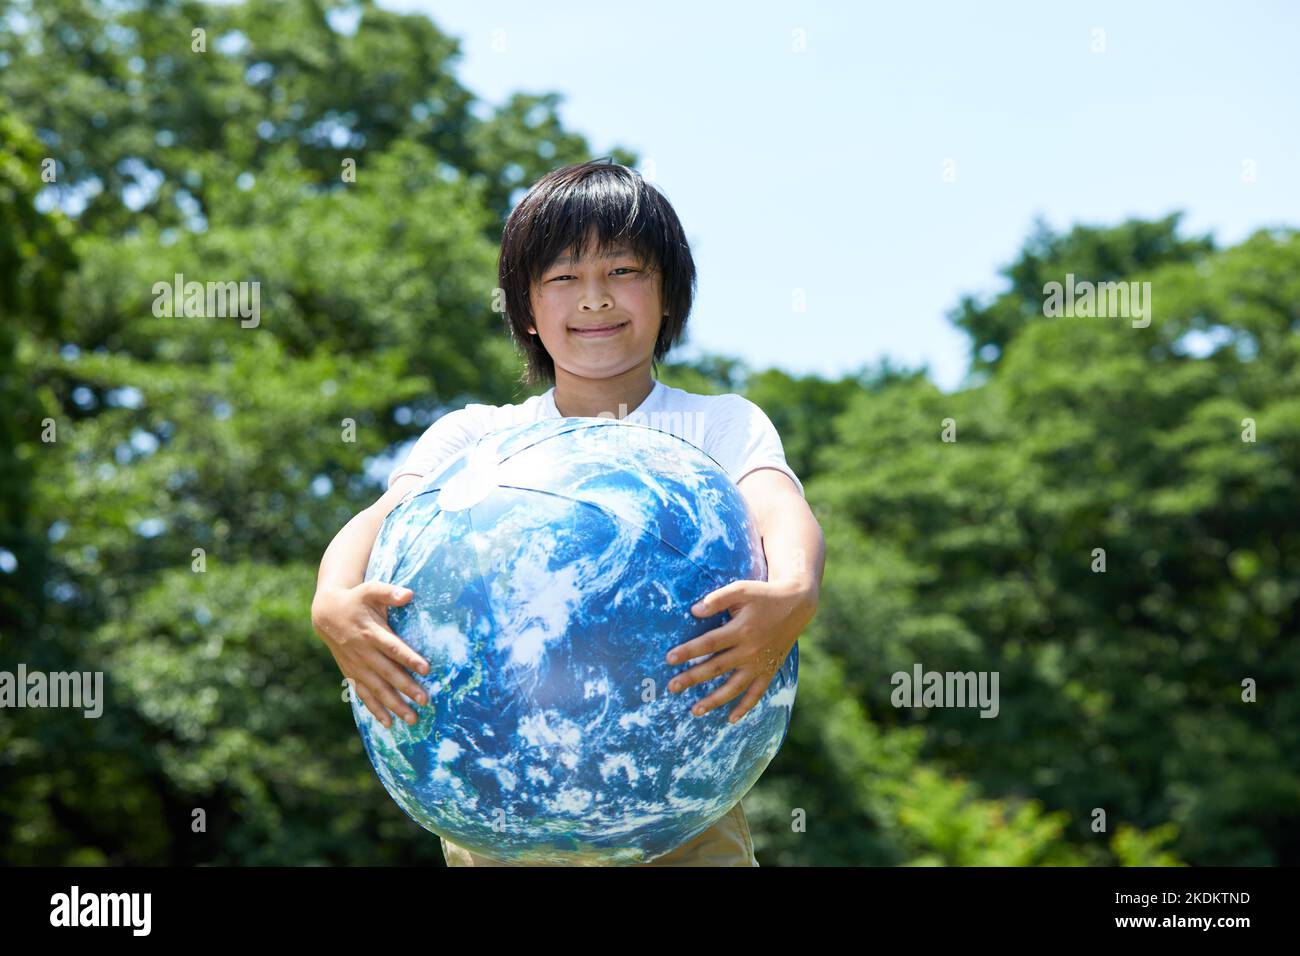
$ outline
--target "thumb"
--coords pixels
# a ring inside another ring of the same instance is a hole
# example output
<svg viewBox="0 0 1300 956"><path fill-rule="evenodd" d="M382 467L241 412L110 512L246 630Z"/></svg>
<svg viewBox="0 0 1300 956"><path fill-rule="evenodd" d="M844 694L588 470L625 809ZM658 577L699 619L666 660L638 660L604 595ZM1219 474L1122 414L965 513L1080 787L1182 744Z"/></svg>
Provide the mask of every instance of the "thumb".
<svg viewBox="0 0 1300 956"><path fill-rule="evenodd" d="M374 581L366 584L363 596L367 599L385 605L399 606L409 601L414 594L410 589L388 583Z"/></svg>
<svg viewBox="0 0 1300 956"><path fill-rule="evenodd" d="M724 610L728 610L738 596L742 589L742 582L737 581L713 591L703 597L690 610L697 616L704 617L711 616Z"/></svg>

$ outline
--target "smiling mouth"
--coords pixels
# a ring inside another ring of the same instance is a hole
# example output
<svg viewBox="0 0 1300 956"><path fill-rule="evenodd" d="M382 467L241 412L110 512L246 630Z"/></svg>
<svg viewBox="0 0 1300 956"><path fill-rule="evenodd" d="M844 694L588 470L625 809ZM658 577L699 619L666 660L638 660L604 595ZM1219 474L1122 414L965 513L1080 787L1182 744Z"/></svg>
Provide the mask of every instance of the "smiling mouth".
<svg viewBox="0 0 1300 956"><path fill-rule="evenodd" d="M586 334L612 331L622 327L629 323L625 321L623 322L608 326L585 328L570 328L570 330L578 334Z"/></svg>

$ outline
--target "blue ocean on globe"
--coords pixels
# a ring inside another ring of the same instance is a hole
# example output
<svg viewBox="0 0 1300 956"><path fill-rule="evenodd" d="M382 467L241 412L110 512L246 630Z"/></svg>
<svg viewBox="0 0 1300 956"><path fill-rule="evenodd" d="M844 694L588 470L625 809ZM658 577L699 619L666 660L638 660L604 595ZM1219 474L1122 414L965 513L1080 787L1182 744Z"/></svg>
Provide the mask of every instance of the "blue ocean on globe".
<svg viewBox="0 0 1300 956"><path fill-rule="evenodd" d="M430 664L429 675L413 675L430 697L413 726L395 718L387 729L353 695L351 708L367 753L390 796L421 826L475 853L518 865L625 865L649 862L683 845L717 821L751 788L784 742L796 693L798 654L794 645L758 704L734 725L726 720L739 697L698 717L689 708L727 681L730 671L676 694L666 690L671 678L706 658L667 665L667 650L726 623L726 611L700 619L689 608L707 594L738 579L767 580L761 541L740 490L716 462L696 446L659 429L609 418L559 418L491 432L415 487L386 518L373 549L365 577L410 588L415 596L404 606L387 609L391 628Z"/></svg>

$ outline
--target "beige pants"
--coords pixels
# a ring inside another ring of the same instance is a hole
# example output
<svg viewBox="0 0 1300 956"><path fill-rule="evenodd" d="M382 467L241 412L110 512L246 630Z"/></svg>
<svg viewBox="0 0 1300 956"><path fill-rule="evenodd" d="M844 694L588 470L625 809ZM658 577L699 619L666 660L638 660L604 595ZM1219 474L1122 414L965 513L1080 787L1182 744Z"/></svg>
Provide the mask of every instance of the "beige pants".
<svg viewBox="0 0 1300 956"><path fill-rule="evenodd" d="M713 825L679 848L648 863L634 865L645 866L688 866L697 867L758 866L748 825L740 802ZM446 866L510 866L515 865L476 854L441 837Z"/></svg>

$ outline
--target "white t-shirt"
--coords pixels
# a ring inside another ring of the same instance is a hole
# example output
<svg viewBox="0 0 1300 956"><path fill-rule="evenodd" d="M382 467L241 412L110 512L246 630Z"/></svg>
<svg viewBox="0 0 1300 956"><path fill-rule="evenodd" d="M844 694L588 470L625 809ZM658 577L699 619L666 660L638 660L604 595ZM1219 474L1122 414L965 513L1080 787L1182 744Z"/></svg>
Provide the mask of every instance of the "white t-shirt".
<svg viewBox="0 0 1300 956"><path fill-rule="evenodd" d="M735 393L712 396L700 395L665 385L657 380L645 401L622 417L630 423L647 425L689 441L712 457L735 483L756 468L772 467L788 475L803 497L803 485L786 462L780 436L766 414L754 403ZM390 473L388 488L403 474L427 475L491 431L539 420L562 417L554 403L554 387L521 403L496 406L473 403L443 415L422 434L403 463Z"/></svg>

